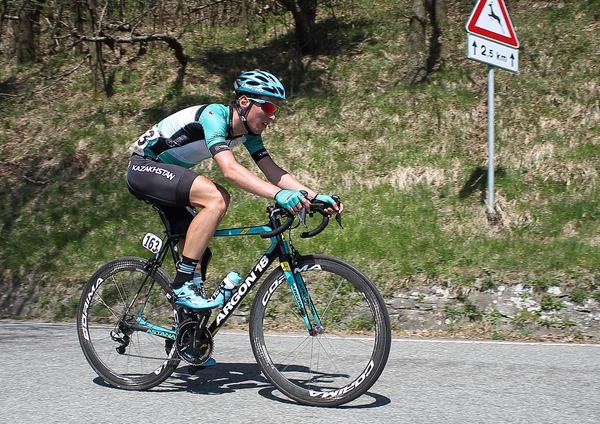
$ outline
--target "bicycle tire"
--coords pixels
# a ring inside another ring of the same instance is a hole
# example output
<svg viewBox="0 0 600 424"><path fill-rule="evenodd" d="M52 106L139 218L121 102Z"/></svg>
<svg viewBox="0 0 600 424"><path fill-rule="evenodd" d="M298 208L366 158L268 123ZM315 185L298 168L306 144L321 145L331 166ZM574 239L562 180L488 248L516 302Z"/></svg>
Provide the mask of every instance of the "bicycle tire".
<svg viewBox="0 0 600 424"><path fill-rule="evenodd" d="M366 392L379 378L388 359L391 343L391 326L384 300L373 283L360 271L348 263L337 258L322 255L300 257L293 272L300 272L323 325L325 332L313 336L309 335L286 279L281 268L277 268L267 277L257 293L252 306L249 331L252 349L261 370L268 380L285 395L301 404L333 407L352 401Z"/></svg>
<svg viewBox="0 0 600 424"><path fill-rule="evenodd" d="M115 387L128 390L147 390L163 382L173 373L179 364L179 360L172 342L164 337L130 329L124 322L135 322L136 315L122 316L128 308L146 277L148 277L146 290L133 304L132 311L138 311L143 304L143 318L150 323L171 329L175 320L174 308L165 294L171 280L166 272L160 268L151 275L145 270L146 260L134 257L122 257L106 263L95 272L84 287L79 304L77 318L78 338L86 359L99 376L107 383ZM122 326L119 338L128 332L129 342L125 347L111 335L111 331L118 329Z"/></svg>

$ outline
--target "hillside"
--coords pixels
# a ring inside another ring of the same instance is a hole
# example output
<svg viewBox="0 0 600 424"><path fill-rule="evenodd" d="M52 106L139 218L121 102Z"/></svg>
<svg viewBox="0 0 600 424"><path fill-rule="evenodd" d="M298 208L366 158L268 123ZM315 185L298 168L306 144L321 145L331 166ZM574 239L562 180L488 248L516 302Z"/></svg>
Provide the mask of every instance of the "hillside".
<svg viewBox="0 0 600 424"><path fill-rule="evenodd" d="M186 35L181 41L190 60L182 80L171 50L157 45L138 58L133 46L106 60L115 85L112 97L92 95L84 56L49 55L31 67L17 67L6 54L0 55L0 144L5 155L0 165L0 208L3 218L0 230L0 283L3 315L59 320L72 320L81 286L99 265L119 255L146 256L139 242L146 231L161 232L159 222L149 207L133 199L124 186L128 144L162 117L185 106L209 102L229 103L233 78L243 69L262 68L281 76L291 95L279 117L265 135L267 146L280 165L320 191L341 194L346 206L345 230L331 228L317 239L296 242L301 251L322 251L350 260L371 276L388 298L437 286L466 293L520 285L543 297L549 287L560 286L562 295L556 301L582 305L600 300L597 265L600 261L598 166L600 157L600 3L596 0L576 2L508 1L508 8L521 45L519 75L496 71L496 220L488 221L485 203L487 152L487 66L467 59L464 26L473 6L473 1L448 2L448 24L441 36L442 57L426 83L408 88L404 83L410 1L380 0L374 3L360 0L347 9L322 10L318 28L323 50L309 57L297 54L289 25L265 24L264 33L247 41L241 28L221 28L216 36ZM241 241L214 242L213 280L217 280L230 269L248 270L265 242L245 239ZM229 186L233 201L223 226L263 223L265 202ZM211 163L199 171L225 184ZM250 160L240 149L235 157L251 168ZM448 307L440 312L442 321L450 316ZM462 316L470 326L474 321L463 312ZM541 318L531 313L532 323ZM481 310L480 317L494 312Z"/></svg>

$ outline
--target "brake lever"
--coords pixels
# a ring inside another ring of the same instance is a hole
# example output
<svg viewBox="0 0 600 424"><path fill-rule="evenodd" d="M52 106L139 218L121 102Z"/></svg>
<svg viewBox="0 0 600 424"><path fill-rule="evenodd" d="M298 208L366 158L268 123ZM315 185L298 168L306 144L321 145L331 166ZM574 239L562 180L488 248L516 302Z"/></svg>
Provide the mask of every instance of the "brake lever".
<svg viewBox="0 0 600 424"><path fill-rule="evenodd" d="M299 211L297 215L302 224L305 228L307 228L306 219L307 210L306 206L302 205L302 209ZM308 192L304 190L300 190L300 193L306 198L308 198Z"/></svg>
<svg viewBox="0 0 600 424"><path fill-rule="evenodd" d="M344 229L343 225L342 224L342 215L341 213L337 213L335 216L335 219L339 226L343 229Z"/></svg>
<svg viewBox="0 0 600 424"><path fill-rule="evenodd" d="M305 206L303 206L301 210L297 213L297 216L304 227L307 228L306 219L306 217L307 211Z"/></svg>
<svg viewBox="0 0 600 424"><path fill-rule="evenodd" d="M340 228L344 229L343 225L342 224L342 219L341 212L336 214L335 219L338 224L340 227ZM341 200L339 196L335 195L332 196L332 197L337 204L341 203Z"/></svg>

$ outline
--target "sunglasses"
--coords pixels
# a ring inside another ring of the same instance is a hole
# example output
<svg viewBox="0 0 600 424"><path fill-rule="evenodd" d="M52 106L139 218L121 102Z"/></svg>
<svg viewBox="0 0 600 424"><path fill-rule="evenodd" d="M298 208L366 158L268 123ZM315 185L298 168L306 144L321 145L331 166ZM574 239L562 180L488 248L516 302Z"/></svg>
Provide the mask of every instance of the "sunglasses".
<svg viewBox="0 0 600 424"><path fill-rule="evenodd" d="M252 98L248 97L248 100L252 101L260 105L260 108L268 115L275 115L279 110L279 106L269 101L261 99Z"/></svg>

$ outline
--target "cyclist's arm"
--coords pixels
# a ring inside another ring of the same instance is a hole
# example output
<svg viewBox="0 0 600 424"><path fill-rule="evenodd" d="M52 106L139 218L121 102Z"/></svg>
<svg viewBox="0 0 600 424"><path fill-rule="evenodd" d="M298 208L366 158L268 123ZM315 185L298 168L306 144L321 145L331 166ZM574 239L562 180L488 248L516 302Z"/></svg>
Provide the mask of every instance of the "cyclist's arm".
<svg viewBox="0 0 600 424"><path fill-rule="evenodd" d="M292 176L276 164L270 156L264 145L260 136L248 136L244 144L251 156L268 180L275 185L282 189L295 190L301 190L308 193L308 198L311 199L317 194L312 190L305 186Z"/></svg>
<svg viewBox="0 0 600 424"><path fill-rule="evenodd" d="M255 162L271 183L283 189L287 189L302 190L308 192L308 199L313 199L317 196L316 192L305 186L294 177L276 164L270 156L267 155ZM343 211L343 203L338 203L329 208L324 211L329 214L340 213Z"/></svg>
<svg viewBox="0 0 600 424"><path fill-rule="evenodd" d="M237 162L234 156L230 150L224 150L212 156L226 179L238 187L246 191L259 196L270 199L274 199L275 195L280 189L278 186L265 181Z"/></svg>
<svg viewBox="0 0 600 424"><path fill-rule="evenodd" d="M271 183L282 189L289 189L307 191L309 199L313 199L317 193L299 182L297 179L277 165L270 156L265 156L257 162L257 165Z"/></svg>

